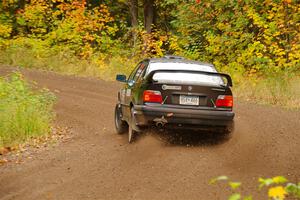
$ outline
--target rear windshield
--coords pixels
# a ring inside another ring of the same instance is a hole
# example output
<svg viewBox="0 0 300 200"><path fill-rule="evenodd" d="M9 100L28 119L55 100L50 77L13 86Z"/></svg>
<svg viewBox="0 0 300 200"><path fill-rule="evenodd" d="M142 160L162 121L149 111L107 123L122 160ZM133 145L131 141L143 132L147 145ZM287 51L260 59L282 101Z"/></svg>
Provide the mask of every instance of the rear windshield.
<svg viewBox="0 0 300 200"><path fill-rule="evenodd" d="M159 83L174 84L179 84L198 85L224 85L224 83L221 77L217 76L207 75L201 74L187 73L169 72L167 73L163 72L159 72L154 74L153 79Z"/></svg>
<svg viewBox="0 0 300 200"><path fill-rule="evenodd" d="M153 79L154 80L160 83L173 84L178 84L199 85L224 85L224 83L223 79L219 76L210 75L198 74L191 72L192 73L180 72L176 72L176 70L187 70L200 71L213 72L217 72L213 67L209 66L196 64L176 63L151 63L151 64L148 69L148 74L152 71L160 69L164 70L165 69L174 70L174 72L158 72L154 74Z"/></svg>

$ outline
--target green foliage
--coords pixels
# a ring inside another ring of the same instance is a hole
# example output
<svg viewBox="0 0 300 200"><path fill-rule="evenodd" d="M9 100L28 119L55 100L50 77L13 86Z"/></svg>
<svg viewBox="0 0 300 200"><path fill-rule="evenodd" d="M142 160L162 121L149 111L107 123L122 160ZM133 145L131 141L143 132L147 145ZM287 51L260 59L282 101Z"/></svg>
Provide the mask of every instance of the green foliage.
<svg viewBox="0 0 300 200"><path fill-rule="evenodd" d="M229 186L232 187L230 188L234 190L240 187L241 185L241 183L239 182L229 182Z"/></svg>
<svg viewBox="0 0 300 200"><path fill-rule="evenodd" d="M233 68L239 71L246 71L254 73L259 72L279 71L287 69L296 71L299 70L300 46L299 40L300 36L299 27L299 0L289 1L227 1L219 0L215 1L203 0L197 2L190 0L190 1L181 3L178 7L177 19L173 23L176 27L183 41L182 48L199 59L211 61L218 67L224 70L230 70L227 68Z"/></svg>
<svg viewBox="0 0 300 200"><path fill-rule="evenodd" d="M285 177L281 176L275 176L277 177L269 178L265 178L267 179L262 178L258 178L260 179L258 180L260 184L259 187L259 188L263 188L263 187L272 185L273 184L279 184L286 183L288 181Z"/></svg>
<svg viewBox="0 0 300 200"><path fill-rule="evenodd" d="M268 190L268 197L273 200L283 200L288 196L293 197L297 199L300 199L300 183L296 184L292 183L287 183L288 181L285 177L281 176L275 176L277 177L269 178L260 178L258 179L259 185L259 191L263 188L267 188ZM240 187L242 183L238 182L233 182L229 181L230 179L226 176L218 176L220 177L213 178L210 182L210 184L215 184L220 181L227 181L227 183L232 192L228 198L228 200L241 200L239 199L247 200L251 200L253 199L251 195L245 196L244 196L240 193L236 192L236 189ZM283 185L286 184L285 186Z"/></svg>
<svg viewBox="0 0 300 200"><path fill-rule="evenodd" d="M1 76L0 80L0 147L7 147L26 140L32 137L43 135L49 133L50 124L53 117L52 108L55 99L54 95L47 90L42 90L36 91L24 80L21 74L16 72L6 78Z"/></svg>
<svg viewBox="0 0 300 200"><path fill-rule="evenodd" d="M230 195L228 199L229 200L240 200L241 199L241 195L237 193L233 193L235 194Z"/></svg>
<svg viewBox="0 0 300 200"><path fill-rule="evenodd" d="M109 53L109 47L117 41L112 41L112 40L118 28L112 23L114 20L110 14L107 6L104 3L86 10L86 1L53 0L43 1L45 0L31 0L22 7L18 7L18 3L14 2L0 5L0 24L2 28L0 32L0 38L6 38L13 36L16 38L23 37L31 39L39 39L45 41L50 48L55 47L56 49L67 48L75 53L75 55L85 58L90 57L95 51L99 51L102 53ZM12 14L10 10L14 10ZM10 21L15 23L9 23Z"/></svg>
<svg viewBox="0 0 300 200"><path fill-rule="evenodd" d="M300 199L300 183L296 184L290 183L288 183L285 188L285 189L287 192L287 193L291 194Z"/></svg>

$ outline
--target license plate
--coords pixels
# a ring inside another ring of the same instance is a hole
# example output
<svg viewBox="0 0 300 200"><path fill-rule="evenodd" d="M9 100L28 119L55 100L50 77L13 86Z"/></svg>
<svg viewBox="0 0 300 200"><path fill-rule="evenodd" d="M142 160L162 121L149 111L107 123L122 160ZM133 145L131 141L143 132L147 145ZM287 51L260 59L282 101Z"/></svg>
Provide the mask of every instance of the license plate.
<svg viewBox="0 0 300 200"><path fill-rule="evenodd" d="M183 105L199 105L199 96L194 96L180 95L179 103Z"/></svg>

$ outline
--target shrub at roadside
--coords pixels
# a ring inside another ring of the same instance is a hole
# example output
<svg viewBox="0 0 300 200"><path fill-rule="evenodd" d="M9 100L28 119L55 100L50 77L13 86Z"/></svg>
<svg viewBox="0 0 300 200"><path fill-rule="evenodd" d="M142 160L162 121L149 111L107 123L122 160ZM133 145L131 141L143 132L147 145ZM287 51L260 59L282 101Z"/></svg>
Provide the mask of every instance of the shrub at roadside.
<svg viewBox="0 0 300 200"><path fill-rule="evenodd" d="M258 180L259 184L258 189L259 191L263 189L263 188L267 189L267 193L268 199L273 200L283 200L288 198L299 199L300 199L300 181L298 184L290 183L285 177L281 176L275 176L277 177L269 178L259 178ZM220 176L211 180L210 183L211 185L221 181L227 182L226 183L229 188L231 192L230 196L226 199L231 200L252 200L254 199L252 195L244 195L238 190L241 189L242 182L231 181L227 176Z"/></svg>
<svg viewBox="0 0 300 200"><path fill-rule="evenodd" d="M0 147L5 147L12 146L25 141L31 138L43 135L48 134L50 130L50 124L54 115L52 109L55 98L55 96L46 89L40 90L34 89L30 84L25 81L20 73L12 73L9 77L0 77Z"/></svg>

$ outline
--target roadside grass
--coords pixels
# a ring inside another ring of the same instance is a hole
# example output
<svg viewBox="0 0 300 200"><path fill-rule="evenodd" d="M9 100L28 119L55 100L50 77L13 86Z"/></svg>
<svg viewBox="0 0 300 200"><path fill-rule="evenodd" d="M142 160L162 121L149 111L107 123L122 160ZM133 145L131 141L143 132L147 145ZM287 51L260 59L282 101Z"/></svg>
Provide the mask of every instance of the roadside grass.
<svg viewBox="0 0 300 200"><path fill-rule="evenodd" d="M87 61L79 59L71 54L72 53L64 50L57 52L53 50L45 51L41 51L23 47L10 47L0 53L0 63L12 66L18 66L26 68L38 69L43 70L54 71L66 74L72 75L76 75L80 74L88 76L99 76L100 72L95 64Z"/></svg>
<svg viewBox="0 0 300 200"><path fill-rule="evenodd" d="M128 75L137 63L141 58L136 57L132 58L128 58L125 56L116 55L104 56L101 54L94 54L91 58L87 59L81 58L74 56L74 52L71 51L62 47L52 48L47 48L47 45L41 41L41 44L33 43L29 39L29 42L24 44L15 44L0 50L0 64L12 66L17 66L25 68L37 69L58 72L64 74L70 75L87 76L97 77L106 80L114 80L116 73L124 73Z"/></svg>
<svg viewBox="0 0 300 200"><path fill-rule="evenodd" d="M26 46L12 46L0 51L0 64L14 66L18 66L26 68L31 68L58 72L64 74L82 76L91 76L106 80L114 80L116 74L120 73L128 75L135 66L138 61L143 59L139 57L127 58L129 57L119 55L107 57L103 57L103 55L94 55L88 60L79 58L74 56L74 53L64 49L51 49L45 50L44 46L39 47L35 45L29 47L25 45ZM267 104L274 105L291 109L300 109L300 75L284 73L261 77L255 76L246 76L232 71L234 85L233 90L238 100L249 101L260 104Z"/></svg>
<svg viewBox="0 0 300 200"><path fill-rule="evenodd" d="M238 99L245 101L249 101L260 104L265 104L274 105L282 107L289 109L300 109L300 76L292 75L275 75L277 76L263 77L255 77L239 78L239 81L233 86L234 93Z"/></svg>
<svg viewBox="0 0 300 200"><path fill-rule="evenodd" d="M26 141L26 140L47 134L50 132L50 124L54 116L52 109L55 100L55 96L46 89L38 90L25 81L20 73L15 72L6 77L0 77L0 148L5 147L10 147Z"/></svg>

